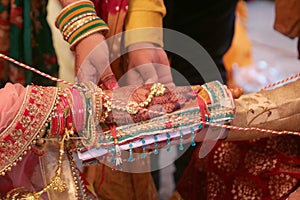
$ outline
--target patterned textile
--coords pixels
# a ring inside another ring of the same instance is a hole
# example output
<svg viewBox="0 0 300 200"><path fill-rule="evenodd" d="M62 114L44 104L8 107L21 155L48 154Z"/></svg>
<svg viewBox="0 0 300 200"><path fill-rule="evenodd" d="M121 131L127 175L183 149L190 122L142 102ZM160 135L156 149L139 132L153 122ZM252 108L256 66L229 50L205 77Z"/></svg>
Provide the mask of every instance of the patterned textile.
<svg viewBox="0 0 300 200"><path fill-rule="evenodd" d="M46 9L48 0L30 0L26 1L18 0L14 0L10 1L6 0L0 0L0 52L10 56L15 59L19 60L29 65L36 67L40 70L53 76L57 76L58 72L58 65L52 42L50 29L46 20L47 13ZM40 85L55 85L56 83L40 76L24 70L11 64L1 61L0 62L0 87L3 87L6 82L9 81L15 83L27 84L34 83Z"/></svg>
<svg viewBox="0 0 300 200"><path fill-rule="evenodd" d="M204 199L244 199L271 200L286 199L288 195L300 185L300 161L299 157L300 153L300 138L296 136L278 136L263 139L244 142L218 142L212 151L204 159L199 159L198 155L201 145L199 145L191 160L178 185L177 189L183 199L189 200Z"/></svg>

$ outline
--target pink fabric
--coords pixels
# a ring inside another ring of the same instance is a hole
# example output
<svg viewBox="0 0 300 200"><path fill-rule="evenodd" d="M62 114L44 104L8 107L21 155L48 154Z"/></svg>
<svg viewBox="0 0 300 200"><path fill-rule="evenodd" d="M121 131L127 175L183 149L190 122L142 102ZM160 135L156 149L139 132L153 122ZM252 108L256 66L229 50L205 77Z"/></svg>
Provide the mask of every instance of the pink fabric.
<svg viewBox="0 0 300 200"><path fill-rule="evenodd" d="M7 83L4 88L0 89L0 133L11 123L21 106L26 92L26 89L20 84L15 84Z"/></svg>

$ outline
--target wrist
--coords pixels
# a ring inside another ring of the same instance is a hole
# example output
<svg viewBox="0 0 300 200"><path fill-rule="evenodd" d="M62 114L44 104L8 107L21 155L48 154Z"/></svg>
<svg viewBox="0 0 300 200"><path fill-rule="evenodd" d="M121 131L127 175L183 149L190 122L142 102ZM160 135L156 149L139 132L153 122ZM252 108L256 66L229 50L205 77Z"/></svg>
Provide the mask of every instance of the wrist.
<svg viewBox="0 0 300 200"><path fill-rule="evenodd" d="M161 47L156 44L149 42L137 42L139 43L135 43L128 46L128 52L129 52L141 49L150 49L159 48Z"/></svg>
<svg viewBox="0 0 300 200"><path fill-rule="evenodd" d="M79 0L59 0L59 1L63 7L69 6L68 5L73 3Z"/></svg>

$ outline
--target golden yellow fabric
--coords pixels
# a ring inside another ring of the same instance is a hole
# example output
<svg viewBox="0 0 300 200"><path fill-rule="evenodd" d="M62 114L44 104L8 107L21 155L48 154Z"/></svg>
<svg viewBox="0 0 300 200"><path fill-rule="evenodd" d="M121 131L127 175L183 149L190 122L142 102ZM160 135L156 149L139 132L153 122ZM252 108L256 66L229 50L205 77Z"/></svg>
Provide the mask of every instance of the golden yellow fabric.
<svg viewBox="0 0 300 200"><path fill-rule="evenodd" d="M166 10L164 5L163 0L129 0L129 6L128 11L125 22L125 30L140 29L132 34L125 34L125 47L127 47L131 44L142 42L149 42L157 44L161 46L163 45L163 41L162 36L163 35L162 30L154 29L156 30L148 30L150 29L141 30L141 28L150 27L162 27L162 18L166 15Z"/></svg>
<svg viewBox="0 0 300 200"><path fill-rule="evenodd" d="M237 64L240 67L245 67L249 66L253 64L252 53L252 45L249 37L247 32L246 23L248 16L247 6L245 2L243 1L239 1L237 5L236 12L235 30L233 40L230 48L223 57L223 61L227 72L227 77L229 85L233 80L232 79L232 68L233 64Z"/></svg>

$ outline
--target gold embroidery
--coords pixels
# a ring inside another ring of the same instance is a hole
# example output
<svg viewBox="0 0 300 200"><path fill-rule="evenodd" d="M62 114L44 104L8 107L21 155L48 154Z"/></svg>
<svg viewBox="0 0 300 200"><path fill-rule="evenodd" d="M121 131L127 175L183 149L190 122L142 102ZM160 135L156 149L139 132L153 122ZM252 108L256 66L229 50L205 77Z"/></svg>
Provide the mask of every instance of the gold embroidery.
<svg viewBox="0 0 300 200"><path fill-rule="evenodd" d="M279 136L270 138L267 143L267 147L285 154L287 155L294 156L299 156L299 144L295 137L299 137L297 136L290 136L287 135L283 136Z"/></svg>
<svg viewBox="0 0 300 200"><path fill-rule="evenodd" d="M16 162L22 160L23 155L24 155L28 152L26 151L31 149L31 145L36 142L39 137L39 131L43 128L44 124L47 120L54 106L57 94L57 88L52 87L48 87L28 86L27 88L25 97L23 103L14 119L11 123L0 135L0 174L5 176L5 172L10 171L12 167L16 165ZM34 111L35 107L39 108Z"/></svg>
<svg viewBox="0 0 300 200"><path fill-rule="evenodd" d="M224 183L217 174L213 173L208 173L207 176L208 176L207 183L207 199L213 200L218 199L224 199L222 198L225 192L226 187Z"/></svg>
<svg viewBox="0 0 300 200"><path fill-rule="evenodd" d="M259 152L254 150L249 150L246 155L244 161L246 170L247 168L248 170L248 172L254 175L258 175L265 171L270 171L275 168L278 161L277 160L273 155L264 151L263 152Z"/></svg>
<svg viewBox="0 0 300 200"><path fill-rule="evenodd" d="M234 179L234 180L231 192L233 195L233 199L253 200L258 200L262 199L262 189L260 188L254 183L249 179L241 177L238 177Z"/></svg>
<svg viewBox="0 0 300 200"><path fill-rule="evenodd" d="M229 142L224 142L226 143L222 143L220 147L219 146L215 152L214 151L213 161L217 168L225 172L231 172L235 170L238 166L239 162L240 152L238 146L233 143Z"/></svg>
<svg viewBox="0 0 300 200"><path fill-rule="evenodd" d="M278 119L279 118L279 114L275 103L270 101L269 99L264 96L260 94L247 94L249 95L245 95L235 101L239 104L247 111L247 125L255 125L259 124Z"/></svg>
<svg viewBox="0 0 300 200"><path fill-rule="evenodd" d="M297 179L290 176L291 175L285 174L281 174L277 175L270 177L268 184L268 186L272 199L279 199L286 195L295 187L297 183Z"/></svg>

